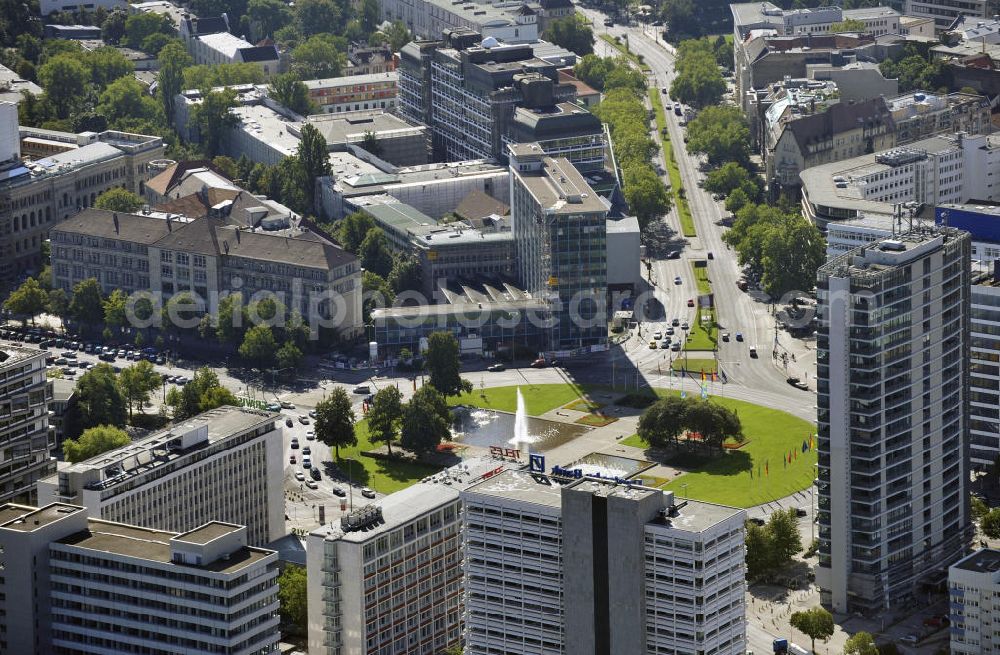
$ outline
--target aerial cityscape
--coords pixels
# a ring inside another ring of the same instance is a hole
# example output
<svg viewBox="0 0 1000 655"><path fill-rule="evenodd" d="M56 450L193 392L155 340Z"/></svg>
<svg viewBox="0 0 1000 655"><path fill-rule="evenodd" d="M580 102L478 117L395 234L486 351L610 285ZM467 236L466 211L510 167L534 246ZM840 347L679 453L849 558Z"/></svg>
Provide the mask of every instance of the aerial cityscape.
<svg viewBox="0 0 1000 655"><path fill-rule="evenodd" d="M580 0L31 0L0 5L0 655L974 655L1000 652L1000 130L1000 0L767 0L759 2Z"/></svg>

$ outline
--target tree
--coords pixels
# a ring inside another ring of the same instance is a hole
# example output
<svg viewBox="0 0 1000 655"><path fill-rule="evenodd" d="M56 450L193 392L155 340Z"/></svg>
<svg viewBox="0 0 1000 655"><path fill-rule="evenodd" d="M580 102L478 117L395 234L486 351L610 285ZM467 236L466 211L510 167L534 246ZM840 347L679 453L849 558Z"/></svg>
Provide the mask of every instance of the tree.
<svg viewBox="0 0 1000 655"><path fill-rule="evenodd" d="M749 150L750 134L747 122L741 110L731 106L714 106L705 108L687 126L687 150L692 153L704 153L711 165L719 165L725 162L747 162L749 158Z"/></svg>
<svg viewBox="0 0 1000 655"><path fill-rule="evenodd" d="M129 213L137 211L143 204L142 198L128 190L119 187L115 187L104 192L98 196L95 202L94 207L98 209L118 212Z"/></svg>
<svg viewBox="0 0 1000 655"><path fill-rule="evenodd" d="M230 111L237 105L235 91L228 88L220 91L211 91L205 95L201 104L195 107L193 119L198 128L207 155L212 156L218 154L224 134L230 129L236 127L239 123L238 117Z"/></svg>
<svg viewBox="0 0 1000 655"><path fill-rule="evenodd" d="M380 228L376 227L369 230L361 244L357 253L364 268L384 278L391 272L393 264L392 254L389 248L388 240Z"/></svg>
<svg viewBox="0 0 1000 655"><path fill-rule="evenodd" d="M307 37L314 35L328 33L336 34L343 30L344 16L339 6L332 0L299 0L296 4L296 19L300 32Z"/></svg>
<svg viewBox="0 0 1000 655"><path fill-rule="evenodd" d="M299 634L305 634L307 630L308 619L307 606L307 576L305 567L287 563L278 579L279 612L282 620L286 625L293 626L293 631Z"/></svg>
<svg viewBox="0 0 1000 655"><path fill-rule="evenodd" d="M339 448L357 446L357 440L354 426L355 417L350 398L342 387L337 387L316 406L315 433L318 440L335 449L335 459L339 460Z"/></svg>
<svg viewBox="0 0 1000 655"><path fill-rule="evenodd" d="M472 391L472 384L460 377L459 345L455 336L449 332L440 331L431 333L428 340L428 348L425 359L427 369L430 375L429 384L446 397Z"/></svg>
<svg viewBox="0 0 1000 655"><path fill-rule="evenodd" d="M173 419L177 422L223 405L238 405L237 399L229 390L221 386L217 375L209 367L203 367L196 371L191 381L179 389L175 387L168 392L166 402L173 409Z"/></svg>
<svg viewBox="0 0 1000 655"><path fill-rule="evenodd" d="M746 534L745 538L746 550L747 580L756 579L775 568L773 553L770 548L770 540L769 536L764 528L748 521L745 526Z"/></svg>
<svg viewBox="0 0 1000 655"><path fill-rule="evenodd" d="M223 64L191 66L183 71L183 85L185 89L198 89L206 93L214 88L244 84L257 84L262 83L264 79L261 67L253 63L227 63Z"/></svg>
<svg viewBox="0 0 1000 655"><path fill-rule="evenodd" d="M122 370L118 379L121 390L127 404L130 420L136 407L142 413L145 405L149 400L150 394L158 388L160 388L162 383L159 374L155 371L151 362L143 360Z"/></svg>
<svg viewBox="0 0 1000 655"><path fill-rule="evenodd" d="M238 349L240 356L253 365L262 368L268 367L274 362L277 346L272 329L266 325L257 325L249 329L245 334L242 342Z"/></svg>
<svg viewBox="0 0 1000 655"><path fill-rule="evenodd" d="M858 632L847 639L844 649L844 655L880 655L872 635L866 632Z"/></svg>
<svg viewBox="0 0 1000 655"><path fill-rule="evenodd" d="M325 34L319 34L310 37L304 42L293 49L291 54L292 70L300 79L315 79L340 76L345 67L346 61L344 54L339 50L333 38ZM312 0L316 2L327 2L330 0Z"/></svg>
<svg viewBox="0 0 1000 655"><path fill-rule="evenodd" d="M83 62L89 70L91 81L99 91L105 89L110 83L123 77L132 75L134 71L134 65L120 52L115 48L104 46L84 54Z"/></svg>
<svg viewBox="0 0 1000 655"><path fill-rule="evenodd" d="M75 463L83 461L100 454L129 444L131 440L125 431L117 427L109 425L100 425L86 429L77 439L69 438L63 441L62 448L66 460L71 463Z"/></svg>
<svg viewBox="0 0 1000 655"><path fill-rule="evenodd" d="M663 182L651 167L645 164L634 164L623 171L624 194L630 209L637 216L641 231L645 231L649 224L655 219L667 213L670 208L670 197Z"/></svg>
<svg viewBox="0 0 1000 655"><path fill-rule="evenodd" d="M49 314L56 316L61 319L65 319L69 312L69 305L70 303L68 294L61 288L56 288L49 291L47 295L47 310Z"/></svg>
<svg viewBox="0 0 1000 655"><path fill-rule="evenodd" d="M800 216L790 216L780 224L766 231L765 242L762 248L762 261L763 273L761 280L763 290L773 297L779 297L787 292L797 290L810 291L815 284L816 271L826 259L826 245L822 235L814 224Z"/></svg>
<svg viewBox="0 0 1000 655"><path fill-rule="evenodd" d="M366 322L370 319L372 310L378 308L388 307L394 301L394 295L391 288L385 279L373 272L365 270L363 274L362 279L363 301L363 317Z"/></svg>
<svg viewBox="0 0 1000 655"><path fill-rule="evenodd" d="M150 36L157 33L169 34L173 29L167 16L154 13L139 13L130 15L125 19L124 30L124 44L133 49L141 49L144 41Z"/></svg>
<svg viewBox="0 0 1000 655"><path fill-rule="evenodd" d="M306 115L317 113L318 109L309 96L308 87L292 73L285 73L272 77L270 89L273 99L300 115ZM315 129L311 124L304 127ZM275 0L266 0L270 2ZM300 153L302 146L300 144Z"/></svg>
<svg viewBox="0 0 1000 655"><path fill-rule="evenodd" d="M987 538L994 539L1000 539L1000 508L996 508L991 510L982 517L980 523L980 529Z"/></svg>
<svg viewBox="0 0 1000 655"><path fill-rule="evenodd" d="M156 100L150 97L144 87L134 77L126 76L114 81L100 94L97 112L103 116L109 121L116 121L124 119L149 120L162 123L162 110Z"/></svg>
<svg viewBox="0 0 1000 655"><path fill-rule="evenodd" d="M48 296L36 278L28 278L25 282L12 292L4 302L3 308L16 316L22 316L34 323L34 317L46 310Z"/></svg>
<svg viewBox="0 0 1000 655"><path fill-rule="evenodd" d="M337 239L343 248L353 254L357 254L362 243L370 230L376 227L374 220L370 215L359 211L348 215L337 224Z"/></svg>
<svg viewBox="0 0 1000 655"><path fill-rule="evenodd" d="M72 110L83 98L87 89L87 81L90 77L90 73L86 67L78 58L68 55L62 55L50 59L38 69L38 80L46 91L46 96L54 108L58 118L67 118Z"/></svg>
<svg viewBox="0 0 1000 655"><path fill-rule="evenodd" d="M292 13L287 4L278 0L250 0L247 4L247 12L252 28L254 37L258 40L274 35L277 31L291 22L293 17Z"/></svg>
<svg viewBox="0 0 1000 655"><path fill-rule="evenodd" d="M742 427L739 418L732 410L707 400L691 399L685 414L686 426L690 431L699 434L703 444L708 448L721 449L726 439L731 437L740 442L742 435Z"/></svg>
<svg viewBox="0 0 1000 655"><path fill-rule="evenodd" d="M899 59L884 59L879 66L880 70L886 78L898 78L900 93L915 90L936 90L942 87L946 87L948 82L948 74L940 60L929 59L922 55L913 46L907 46Z"/></svg>
<svg viewBox="0 0 1000 655"><path fill-rule="evenodd" d="M289 340L280 347L275 354L275 363L277 368L282 369L297 369L301 364L303 357L303 353L295 343Z"/></svg>
<svg viewBox="0 0 1000 655"><path fill-rule="evenodd" d="M680 101L698 107L706 107L718 104L726 90L726 84L720 72L710 43L701 39L684 41L679 44L675 64L676 75L670 87L671 96Z"/></svg>
<svg viewBox="0 0 1000 655"><path fill-rule="evenodd" d="M630 66L624 62L619 62L614 68L609 71L604 80L604 90L609 92L615 89L621 88L629 90L637 96L642 96L645 92L647 81L643 73Z"/></svg>
<svg viewBox="0 0 1000 655"><path fill-rule="evenodd" d="M375 133L369 130L364 133L363 138L360 144L360 147L375 156L380 157L382 152L382 148Z"/></svg>
<svg viewBox="0 0 1000 655"><path fill-rule="evenodd" d="M114 45L118 44L124 35L127 16L127 12L120 8L117 8L110 12L101 26L102 36L102 40L107 43Z"/></svg>
<svg viewBox="0 0 1000 655"><path fill-rule="evenodd" d="M74 406L70 423L73 427L72 434L76 434L85 429L99 425L108 425L124 427L126 419L126 402L117 381L113 368L108 364L100 363L83 374L77 382L77 401Z"/></svg>
<svg viewBox="0 0 1000 655"><path fill-rule="evenodd" d="M241 292L233 292L220 299L217 311L217 320L215 324L215 336L220 342L234 344L241 342L243 338L244 328L247 323Z"/></svg>
<svg viewBox="0 0 1000 655"><path fill-rule="evenodd" d="M403 409L401 440L402 446L417 453L427 452L435 449L442 440L449 440L451 435L449 427L450 415L444 396L432 386L426 384L417 391Z"/></svg>
<svg viewBox="0 0 1000 655"><path fill-rule="evenodd" d="M742 189L752 200L756 200L756 195L759 190L759 178L753 175L736 161L730 161L711 171L707 174L703 185L706 190L714 194L726 197L738 189Z"/></svg>
<svg viewBox="0 0 1000 655"><path fill-rule="evenodd" d="M399 424L403 415L402 394L395 386L387 386L376 393L367 414L369 433L371 441L385 443L391 456L391 442L396 436Z"/></svg>
<svg viewBox="0 0 1000 655"><path fill-rule="evenodd" d="M791 508L786 510L778 510L772 513L765 527L771 539L771 547L782 566L791 560L793 556L802 550L801 541L795 509Z"/></svg>
<svg viewBox="0 0 1000 655"><path fill-rule="evenodd" d="M794 612L789 619L792 627L800 631L811 639L811 651L816 652L815 642L817 638L825 642L834 635L834 623L832 614L823 608L818 606L807 610Z"/></svg>
<svg viewBox="0 0 1000 655"><path fill-rule="evenodd" d="M387 279L388 284L391 286L393 291L397 294L409 291L419 292L423 289L422 268L418 259L414 255L397 257L394 262L392 269Z"/></svg>
<svg viewBox="0 0 1000 655"><path fill-rule="evenodd" d="M612 58L603 58L593 54L587 54L582 57L574 67L574 75L582 81L597 90L603 90L606 77L610 71L614 69L616 65Z"/></svg>
<svg viewBox="0 0 1000 655"><path fill-rule="evenodd" d="M866 27L863 21L856 19L848 19L843 21L837 22L832 24L829 31L833 34L849 32L865 34L866 30Z"/></svg>
<svg viewBox="0 0 1000 655"><path fill-rule="evenodd" d="M399 52L402 47L411 40L411 35L407 27L402 21L396 20L391 23L383 32L393 52Z"/></svg>
<svg viewBox="0 0 1000 655"><path fill-rule="evenodd" d="M743 188L737 188L727 196L725 203L725 209L734 214L752 201L747 195Z"/></svg>
<svg viewBox="0 0 1000 655"><path fill-rule="evenodd" d="M979 497L975 495L970 495L970 512L974 520L979 521L988 514L990 510L989 506Z"/></svg>
<svg viewBox="0 0 1000 655"><path fill-rule="evenodd" d="M594 38L589 22L581 14L575 13L564 18L552 21L543 34L543 38L575 53L579 56L592 54Z"/></svg>
<svg viewBox="0 0 1000 655"><path fill-rule="evenodd" d="M176 40L176 38L164 33L155 33L145 38L142 43L141 50L146 53L152 55L158 54L167 44Z"/></svg>
<svg viewBox="0 0 1000 655"><path fill-rule="evenodd" d="M314 207L314 198L316 181L317 177L329 176L331 172L327 142L320 132L312 124L307 124L302 127L297 155L300 162L305 179L306 186L307 202L311 211Z"/></svg>
<svg viewBox="0 0 1000 655"><path fill-rule="evenodd" d="M668 396L651 405L640 417L637 433L644 442L655 448L665 448L672 445L676 445L678 437L684 432L686 425L686 420L685 416L688 404L685 399L675 396Z"/></svg>
<svg viewBox="0 0 1000 655"><path fill-rule="evenodd" d="M102 291L99 284L95 278L88 278L76 284L73 289L72 298L69 307L69 315L76 321L89 327L93 327L101 323L104 318L104 311Z"/></svg>
<svg viewBox="0 0 1000 655"><path fill-rule="evenodd" d="M175 109L174 101L176 95L182 91L184 70L193 64L193 60L179 41L166 44L157 55L160 67L158 78L158 90L166 119L168 123L173 121Z"/></svg>
<svg viewBox="0 0 1000 655"><path fill-rule="evenodd" d="M121 289L114 289L110 295L103 301L104 321L107 327L120 329L124 327L127 321L126 308L128 297Z"/></svg>

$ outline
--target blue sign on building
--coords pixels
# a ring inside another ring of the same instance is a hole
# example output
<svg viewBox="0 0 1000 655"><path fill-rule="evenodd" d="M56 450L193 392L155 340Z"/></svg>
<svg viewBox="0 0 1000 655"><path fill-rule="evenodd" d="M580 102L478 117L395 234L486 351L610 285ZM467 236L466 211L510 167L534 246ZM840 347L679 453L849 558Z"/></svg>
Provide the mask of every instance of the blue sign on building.
<svg viewBox="0 0 1000 655"><path fill-rule="evenodd" d="M540 473L544 474L546 470L545 463L545 459L544 455L538 454L529 454L529 470L534 473Z"/></svg>
<svg viewBox="0 0 1000 655"><path fill-rule="evenodd" d="M935 208L935 224L957 228L969 232L973 241L1000 243L1000 207L989 206L979 207L972 205L967 205L953 206L939 206Z"/></svg>

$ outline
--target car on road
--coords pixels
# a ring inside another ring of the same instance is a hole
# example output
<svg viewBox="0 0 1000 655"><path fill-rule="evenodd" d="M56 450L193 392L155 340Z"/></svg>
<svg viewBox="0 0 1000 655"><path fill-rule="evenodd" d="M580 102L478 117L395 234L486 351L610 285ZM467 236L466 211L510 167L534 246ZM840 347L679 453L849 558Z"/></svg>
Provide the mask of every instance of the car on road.
<svg viewBox="0 0 1000 655"><path fill-rule="evenodd" d="M333 486L332 491L333 495L340 497L346 497L347 493L342 487L338 486Z"/></svg>
<svg viewBox="0 0 1000 655"><path fill-rule="evenodd" d="M306 439L311 441L316 439L315 438L315 433L313 430L309 430L306 435Z"/></svg>
<svg viewBox="0 0 1000 655"><path fill-rule="evenodd" d="M791 376L786 379L787 383L796 388L804 390L808 390L808 386L798 378L793 376Z"/></svg>
<svg viewBox="0 0 1000 655"><path fill-rule="evenodd" d="M297 460L296 456L294 453L289 456L289 463L293 465L296 464Z"/></svg>
<svg viewBox="0 0 1000 655"><path fill-rule="evenodd" d="M679 352L681 349L681 343L682 342L679 341L672 343L670 349L674 352Z"/></svg>
<svg viewBox="0 0 1000 655"><path fill-rule="evenodd" d="M280 405L283 409L293 409L295 408L294 404L288 401L282 401L281 400Z"/></svg>
<svg viewBox="0 0 1000 655"><path fill-rule="evenodd" d="M179 377L175 379L175 384L182 386L186 384L191 380L185 376L177 376Z"/></svg>
<svg viewBox="0 0 1000 655"><path fill-rule="evenodd" d="M670 345L671 345L671 341L669 337L667 337L662 340L659 345L660 350L661 349L669 349Z"/></svg>
<svg viewBox="0 0 1000 655"><path fill-rule="evenodd" d="M294 476L296 480L301 482L305 480L305 476L302 471L295 471Z"/></svg>
<svg viewBox="0 0 1000 655"><path fill-rule="evenodd" d="M294 436L291 440L290 444L290 448L294 449L298 449L300 446L298 439Z"/></svg>
<svg viewBox="0 0 1000 655"><path fill-rule="evenodd" d="M316 412L315 410L311 410L308 412L308 416L311 418L315 418L316 416Z"/></svg>
<svg viewBox="0 0 1000 655"><path fill-rule="evenodd" d="M302 450L303 455L307 455L307 456L311 455L311 449L309 446L305 446Z"/></svg>
<svg viewBox="0 0 1000 655"><path fill-rule="evenodd" d="M656 340L651 340L648 345L649 349L653 349L653 350L657 349L658 345Z"/></svg>
<svg viewBox="0 0 1000 655"><path fill-rule="evenodd" d="M167 362L166 361L165 357L162 355L157 355L155 359L155 363L159 365L163 365Z"/></svg>
<svg viewBox="0 0 1000 655"><path fill-rule="evenodd" d="M308 417L304 415L300 415L298 418L299 422L303 425L307 425L311 422L310 421Z"/></svg>
<svg viewBox="0 0 1000 655"><path fill-rule="evenodd" d="M293 419L289 417L290 418L286 418L285 423L286 427L294 427L294 423Z"/></svg>
<svg viewBox="0 0 1000 655"><path fill-rule="evenodd" d="M606 27L613 27L614 23L612 19L608 18L603 21L603 25Z"/></svg>
<svg viewBox="0 0 1000 655"><path fill-rule="evenodd" d="M796 516L802 518L800 517L805 517L809 514L808 513L805 509L800 507L801 508L796 508Z"/></svg>
<svg viewBox="0 0 1000 655"><path fill-rule="evenodd" d="M543 368L548 364L544 358L537 358L529 365L533 368Z"/></svg>
<svg viewBox="0 0 1000 655"><path fill-rule="evenodd" d="M736 332L735 337L736 341L741 343L744 339L743 334L740 332Z"/></svg>
<svg viewBox="0 0 1000 655"><path fill-rule="evenodd" d="M501 372L505 370L505 365L501 363L497 363L487 367L487 371L492 372Z"/></svg>
<svg viewBox="0 0 1000 655"><path fill-rule="evenodd" d="M728 332L723 332L721 336L723 341L725 342L729 342L730 340L730 333Z"/></svg>
<svg viewBox="0 0 1000 655"><path fill-rule="evenodd" d="M62 375L67 376L71 377L76 375L76 370L72 368L67 367L62 369Z"/></svg>
<svg viewBox="0 0 1000 655"><path fill-rule="evenodd" d="M313 479L318 481L322 479L322 475L319 468L314 467L310 469L310 475Z"/></svg>
<svg viewBox="0 0 1000 655"><path fill-rule="evenodd" d="M757 350L756 346L750 346L749 349L749 356L752 358L757 358L758 356Z"/></svg>
<svg viewBox="0 0 1000 655"><path fill-rule="evenodd" d="M673 108L675 115L680 116L684 115L683 114L681 105L679 102L675 102Z"/></svg>
<svg viewBox="0 0 1000 655"><path fill-rule="evenodd" d="M665 333L667 336L671 336L675 334L675 329L671 326L666 328Z"/></svg>
<svg viewBox="0 0 1000 655"><path fill-rule="evenodd" d="M899 638L899 642L905 644L913 646L919 643L920 639L918 635L914 634L910 634Z"/></svg>
<svg viewBox="0 0 1000 655"><path fill-rule="evenodd" d="M362 487L361 492L362 496L366 498L376 498L376 492L368 487Z"/></svg>
<svg viewBox="0 0 1000 655"><path fill-rule="evenodd" d="M682 283L682 278L679 276L675 276L674 280L674 284L677 285L681 285Z"/></svg>
<svg viewBox="0 0 1000 655"><path fill-rule="evenodd" d="M668 89L667 87L663 87L661 90L662 94L666 95L667 93L668 95Z"/></svg>
<svg viewBox="0 0 1000 655"><path fill-rule="evenodd" d="M763 519L754 517L752 518L747 519L747 521L754 524L755 525L759 526L763 526L765 525L765 521Z"/></svg>
<svg viewBox="0 0 1000 655"><path fill-rule="evenodd" d="M318 486L316 482L310 479L306 479L304 484L307 488L312 489L318 489Z"/></svg>
<svg viewBox="0 0 1000 655"><path fill-rule="evenodd" d="M657 340L661 339L663 335L661 331L657 330L658 331L655 331L653 335L653 339Z"/></svg>
<svg viewBox="0 0 1000 655"><path fill-rule="evenodd" d="M693 298L689 298L687 302L687 306L689 307L693 307L695 306L695 302Z"/></svg>
<svg viewBox="0 0 1000 655"><path fill-rule="evenodd" d="M680 319L678 318L673 318L671 322L671 326L674 327L678 327L680 324Z"/></svg>
<svg viewBox="0 0 1000 655"><path fill-rule="evenodd" d="M688 331L690 328L689 324L686 321L681 324L681 329L684 331Z"/></svg>
<svg viewBox="0 0 1000 655"><path fill-rule="evenodd" d="M311 459L308 455L302 457L302 468L307 469L311 468L312 464Z"/></svg>
<svg viewBox="0 0 1000 655"><path fill-rule="evenodd" d="M937 629L950 625L950 618L944 615L937 615L924 619L923 624L925 626Z"/></svg>
<svg viewBox="0 0 1000 655"><path fill-rule="evenodd" d="M710 252L707 252L707 259L710 260L714 260L714 255L712 251L708 251Z"/></svg>
<svg viewBox="0 0 1000 655"><path fill-rule="evenodd" d="M275 412L279 412L281 408L279 403L271 403L267 405L266 406L267 411Z"/></svg>
<svg viewBox="0 0 1000 655"><path fill-rule="evenodd" d="M362 394L367 395L371 393L370 386L368 385L359 385L354 388L353 391L354 394Z"/></svg>

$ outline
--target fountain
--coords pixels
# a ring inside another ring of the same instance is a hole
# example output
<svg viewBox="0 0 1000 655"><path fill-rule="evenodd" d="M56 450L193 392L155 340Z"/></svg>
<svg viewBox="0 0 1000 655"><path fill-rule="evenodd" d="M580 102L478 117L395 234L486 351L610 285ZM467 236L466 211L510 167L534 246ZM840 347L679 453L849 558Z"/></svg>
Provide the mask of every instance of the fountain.
<svg viewBox="0 0 1000 655"><path fill-rule="evenodd" d="M531 452L544 452L569 441L589 431L589 427L546 420L528 416L523 396L518 388L517 392L516 414L505 412L460 406L452 409L454 417L453 436L455 441L467 445L487 448L494 445L523 449L525 456L530 447Z"/></svg>
<svg viewBox="0 0 1000 655"><path fill-rule="evenodd" d="M516 390L516 410L514 428L514 436L509 442L516 447L527 446L538 441L528 433L527 416L524 399L519 386ZM531 448L525 448L527 452Z"/></svg>

